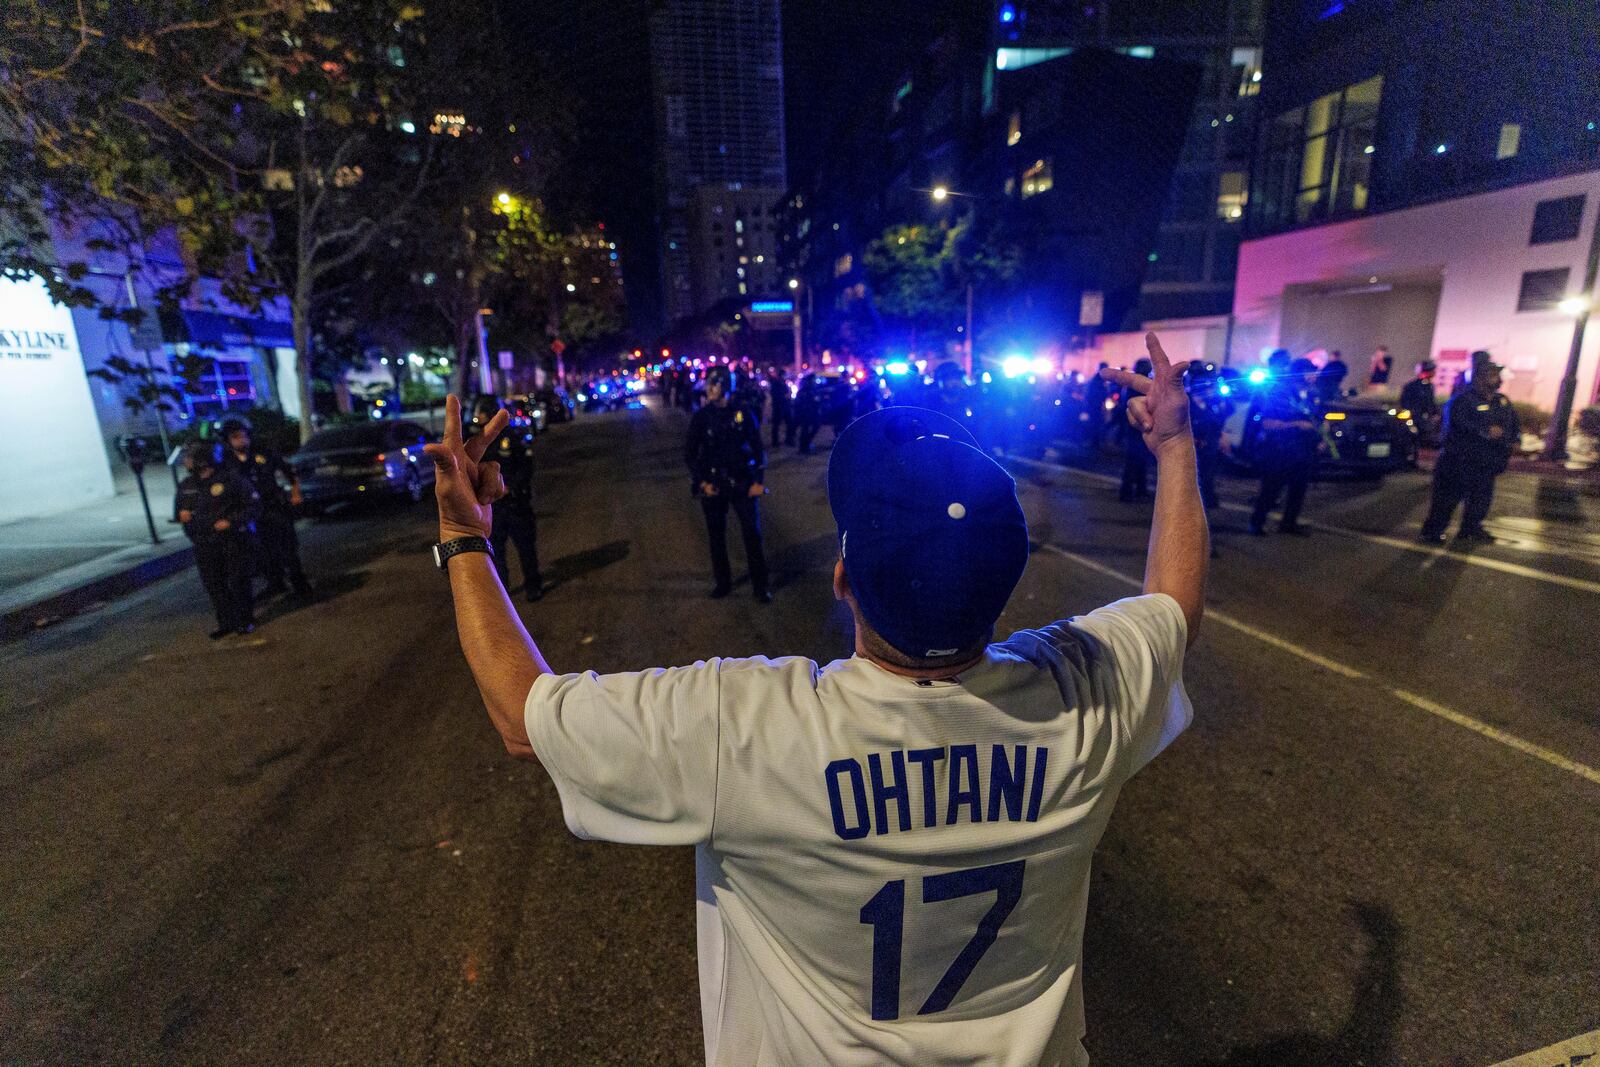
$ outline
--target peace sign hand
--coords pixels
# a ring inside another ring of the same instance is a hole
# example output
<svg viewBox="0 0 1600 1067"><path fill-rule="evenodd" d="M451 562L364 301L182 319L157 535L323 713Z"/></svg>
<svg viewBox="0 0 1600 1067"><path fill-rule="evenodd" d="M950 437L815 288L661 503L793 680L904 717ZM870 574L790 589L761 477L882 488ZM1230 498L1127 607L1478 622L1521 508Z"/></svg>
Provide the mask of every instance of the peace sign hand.
<svg viewBox="0 0 1600 1067"><path fill-rule="evenodd" d="M1148 448L1159 458L1164 450L1192 444L1189 400L1183 384L1183 376L1189 362L1172 363L1154 333L1147 333L1145 340L1154 370L1152 378L1122 370L1109 368L1100 371L1102 377L1136 393L1127 406L1128 422L1140 431Z"/></svg>
<svg viewBox="0 0 1600 1067"><path fill-rule="evenodd" d="M508 423L508 416L503 410L495 414L481 434L463 442L460 402L455 395L447 397L445 427L442 441L425 445L424 451L435 463L435 493L440 515L440 540L445 541L464 536L490 537L492 527L492 504L507 493L498 462L482 462L483 453Z"/></svg>

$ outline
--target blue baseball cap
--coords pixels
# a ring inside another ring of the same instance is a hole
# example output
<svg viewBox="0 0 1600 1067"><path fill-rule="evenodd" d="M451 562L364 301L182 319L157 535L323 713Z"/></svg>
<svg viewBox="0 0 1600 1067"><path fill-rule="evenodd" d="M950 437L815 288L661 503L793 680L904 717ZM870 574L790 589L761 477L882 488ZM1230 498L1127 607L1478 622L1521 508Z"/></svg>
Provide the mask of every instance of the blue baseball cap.
<svg viewBox="0 0 1600 1067"><path fill-rule="evenodd" d="M915 658L933 659L954 654L983 639L992 629L1022 574L1029 554L1026 522L1010 475L978 447L972 435L956 421L929 409L894 405L853 421L834 445L828 471L829 503L838 528L841 554L854 595L868 623L898 651Z"/></svg>

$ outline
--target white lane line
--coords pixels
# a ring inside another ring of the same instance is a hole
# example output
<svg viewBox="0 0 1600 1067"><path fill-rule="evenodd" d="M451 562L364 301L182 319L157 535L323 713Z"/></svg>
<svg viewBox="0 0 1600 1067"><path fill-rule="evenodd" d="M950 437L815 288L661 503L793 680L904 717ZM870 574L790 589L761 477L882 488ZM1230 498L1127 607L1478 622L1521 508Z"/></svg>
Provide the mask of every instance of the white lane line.
<svg viewBox="0 0 1600 1067"><path fill-rule="evenodd" d="M1393 687L1365 672L1334 660L1208 607L1205 612L1206 618L1344 677L1373 685L1398 701L1591 782L1600 785L1600 770L1570 759L1552 750L1525 740L1487 723L1413 693ZM1046 543L1043 549L1090 570L1136 588L1143 588L1141 580L1084 556Z"/></svg>
<svg viewBox="0 0 1600 1067"><path fill-rule="evenodd" d="M1577 1067L1592 1060L1600 1061L1600 1029L1499 1063L1494 1067Z"/></svg>
<svg viewBox="0 0 1600 1067"><path fill-rule="evenodd" d="M1303 519L1302 524L1324 532L1355 538L1400 550L1422 554L1431 557L1422 567L1430 568L1441 559L1449 560L1600 595L1600 581L1591 580L1552 573L1529 566L1422 544L1409 540ZM1060 472L1108 485L1120 485L1120 478L1072 467L1059 466L1019 457L1007 457L1009 461L1051 473ZM1224 501L1220 505L1223 509L1248 515L1253 509L1245 505ZM1574 558L1557 548L1547 547L1538 549L1546 554L1569 558ZM1589 563L1581 558L1574 562Z"/></svg>

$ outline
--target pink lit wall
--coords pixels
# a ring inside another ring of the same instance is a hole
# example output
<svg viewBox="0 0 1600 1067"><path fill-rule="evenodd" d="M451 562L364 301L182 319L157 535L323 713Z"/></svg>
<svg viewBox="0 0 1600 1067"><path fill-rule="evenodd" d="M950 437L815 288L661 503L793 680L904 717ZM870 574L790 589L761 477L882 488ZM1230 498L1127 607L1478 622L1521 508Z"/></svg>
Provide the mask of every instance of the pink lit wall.
<svg viewBox="0 0 1600 1067"><path fill-rule="evenodd" d="M1261 350L1276 347L1285 331L1286 287L1358 287L1370 284L1438 284L1440 301L1433 324L1415 323L1417 337L1431 334L1429 357L1454 362L1468 350L1487 349L1509 369L1507 394L1553 409L1573 336L1573 317L1556 310L1519 313L1516 309L1523 271L1570 267L1566 295L1577 295L1583 284L1586 259L1600 204L1600 170L1585 173L1244 242L1240 251L1234 303L1233 364L1254 363ZM1532 247L1529 237L1536 205L1541 201L1575 195L1587 196L1577 239ZM1600 321L1592 321L1586 335L1575 404L1580 407L1595 401ZM1403 382L1422 353L1396 352L1395 375ZM1354 372L1363 374L1368 353L1346 353Z"/></svg>

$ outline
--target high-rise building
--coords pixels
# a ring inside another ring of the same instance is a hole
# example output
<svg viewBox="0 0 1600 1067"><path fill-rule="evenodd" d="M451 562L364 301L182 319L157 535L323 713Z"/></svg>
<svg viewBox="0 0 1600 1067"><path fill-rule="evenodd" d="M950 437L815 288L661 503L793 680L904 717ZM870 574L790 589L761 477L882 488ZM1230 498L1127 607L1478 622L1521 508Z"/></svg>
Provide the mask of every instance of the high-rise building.
<svg viewBox="0 0 1600 1067"><path fill-rule="evenodd" d="M669 324L701 312L723 299L770 294L776 278L771 250L774 222L768 208L781 198L786 178L780 0L665 0L651 17L650 43L657 151L656 193L661 245L663 308Z"/></svg>

